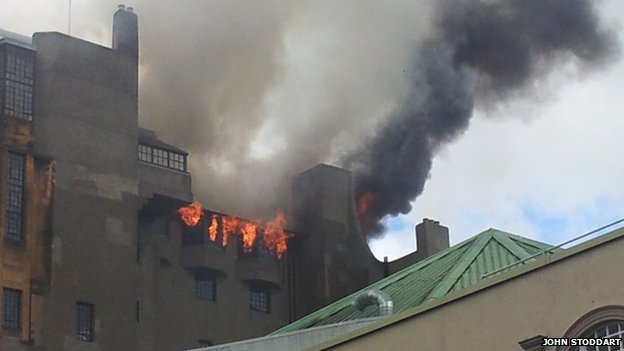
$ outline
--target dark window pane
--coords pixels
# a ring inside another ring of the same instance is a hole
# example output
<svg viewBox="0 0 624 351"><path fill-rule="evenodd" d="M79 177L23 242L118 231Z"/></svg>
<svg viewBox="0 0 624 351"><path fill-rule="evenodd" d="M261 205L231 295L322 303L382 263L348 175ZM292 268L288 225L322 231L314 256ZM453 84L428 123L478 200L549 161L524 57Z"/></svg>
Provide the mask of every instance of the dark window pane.
<svg viewBox="0 0 624 351"><path fill-rule="evenodd" d="M207 347L215 345L212 343L214 342L212 342L208 340L199 340L198 342L200 347Z"/></svg>
<svg viewBox="0 0 624 351"><path fill-rule="evenodd" d="M144 162L181 171L186 172L186 155L180 154L174 152L145 145L139 144L138 149L138 159Z"/></svg>
<svg viewBox="0 0 624 351"><path fill-rule="evenodd" d="M148 146L139 144L138 148L138 155L140 160L145 162L152 163L152 148Z"/></svg>
<svg viewBox="0 0 624 351"><path fill-rule="evenodd" d="M7 46L5 54L6 60L6 66L0 66L0 68L5 69L0 76L0 84L3 88L1 112L5 115L15 117L29 121L32 121L33 109L34 62L34 53L24 49Z"/></svg>
<svg viewBox="0 0 624 351"><path fill-rule="evenodd" d="M195 297L202 299L213 301L217 300L216 299L216 281L215 277L208 274L204 272L195 272Z"/></svg>
<svg viewBox="0 0 624 351"><path fill-rule="evenodd" d="M93 341L94 337L94 305L85 303L77 302L76 329L76 339L83 341Z"/></svg>
<svg viewBox="0 0 624 351"><path fill-rule="evenodd" d="M20 328L21 295L21 291L17 290L9 289L5 288L3 291L3 327L15 329Z"/></svg>
<svg viewBox="0 0 624 351"><path fill-rule="evenodd" d="M251 285L250 290L250 309L268 313L270 312L270 292L269 288Z"/></svg>
<svg viewBox="0 0 624 351"><path fill-rule="evenodd" d="M14 241L23 241L23 230L22 226L23 222L23 200L24 188L24 175L25 155L10 153L8 155L7 195L6 222L6 239Z"/></svg>

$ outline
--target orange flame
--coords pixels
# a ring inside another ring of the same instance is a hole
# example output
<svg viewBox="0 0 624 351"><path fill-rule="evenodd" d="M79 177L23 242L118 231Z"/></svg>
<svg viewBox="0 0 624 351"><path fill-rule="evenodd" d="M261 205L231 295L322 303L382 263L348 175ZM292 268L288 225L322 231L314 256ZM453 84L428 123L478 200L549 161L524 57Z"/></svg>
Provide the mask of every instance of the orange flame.
<svg viewBox="0 0 624 351"><path fill-rule="evenodd" d="M365 230L374 226L375 220L374 214L370 212L375 200L374 194L371 192L366 192L358 197L357 202L357 207L356 209L358 220L362 229Z"/></svg>
<svg viewBox="0 0 624 351"><path fill-rule="evenodd" d="M179 208L177 212L179 213L183 222L188 226L192 227L196 226L199 222L203 213L201 205L199 201L193 201L192 203L184 207Z"/></svg>
<svg viewBox="0 0 624 351"><path fill-rule="evenodd" d="M282 258L283 254L287 249L287 242L288 236L284 233L283 227L286 222L284 214L280 209L277 213L274 219L265 224L263 228L264 230L263 241L264 239L264 246L267 251L275 253L278 259Z"/></svg>
<svg viewBox="0 0 624 351"><path fill-rule="evenodd" d="M218 230L218 224L217 217L216 215L212 215L211 218L211 223L208 229L208 236L209 240L213 241L213 243L216 239Z"/></svg>
<svg viewBox="0 0 624 351"><path fill-rule="evenodd" d="M222 242L222 246L227 246L228 242L228 238L231 234L235 234L239 227L239 222L238 218L230 216L222 216L222 235L223 233Z"/></svg>
<svg viewBox="0 0 624 351"><path fill-rule="evenodd" d="M263 225L258 221L243 220L233 216L217 215L215 214L211 215L210 224L207 229L207 235L209 240L216 241L219 229L222 233L221 243L223 247L227 246L230 235L236 235L240 231L244 252L248 253L252 251L255 242L258 238L258 230L263 230L262 238L265 250L269 252L274 252L277 258L281 259L284 253L287 249L287 242L289 235L284 232L284 226L286 222L284 213L280 210L276 214L275 218ZM182 220L187 226L191 227L195 226L200 222L203 212L201 205L198 201L194 202L177 210ZM221 217L220 228L218 218Z"/></svg>
<svg viewBox="0 0 624 351"><path fill-rule="evenodd" d="M241 227L241 233L243 245L243 250L248 253L252 251L254 242L255 241L258 227L258 223L254 222L244 222Z"/></svg>

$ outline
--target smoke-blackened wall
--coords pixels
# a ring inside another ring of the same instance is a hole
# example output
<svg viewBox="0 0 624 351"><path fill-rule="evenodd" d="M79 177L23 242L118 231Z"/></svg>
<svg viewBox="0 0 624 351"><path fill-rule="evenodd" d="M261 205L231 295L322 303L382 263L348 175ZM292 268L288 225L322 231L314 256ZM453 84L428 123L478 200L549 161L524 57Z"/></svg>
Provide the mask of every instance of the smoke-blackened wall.
<svg viewBox="0 0 624 351"><path fill-rule="evenodd" d="M431 36L419 42L410 69L410 83L407 96L367 142L346 158L346 165L354 170L356 196L358 200L358 213L363 231L371 235L383 233L383 225L379 222L384 216L410 212L410 201L422 193L432 165L432 158L442 145L451 141L467 129L475 106L495 104L531 91L558 63L572 59L587 67L593 67L608 61L617 51L614 35L601 26L593 1L579 0L563 2L554 0L520 0L498 1L465 0L439 2L434 15L435 28Z"/></svg>

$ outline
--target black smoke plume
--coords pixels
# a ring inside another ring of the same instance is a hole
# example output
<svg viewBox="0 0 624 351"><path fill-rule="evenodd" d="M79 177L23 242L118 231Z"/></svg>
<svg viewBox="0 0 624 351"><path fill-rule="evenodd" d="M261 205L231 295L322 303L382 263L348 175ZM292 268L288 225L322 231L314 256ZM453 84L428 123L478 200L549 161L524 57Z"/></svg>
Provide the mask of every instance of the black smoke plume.
<svg viewBox="0 0 624 351"><path fill-rule="evenodd" d="M432 159L441 146L455 139L467 129L475 106L495 104L530 91L538 81L561 62L574 58L584 67L594 67L607 61L618 51L614 34L602 27L591 0L512 0L502 1L469 0L440 2L435 14L436 28L432 35L419 43L410 72L410 85L408 95L367 143L346 158L345 164L354 171L355 195L359 203L358 214L363 232L370 236L380 235L385 230L380 221L386 216L408 213L411 209L410 202L422 193L432 165Z"/></svg>

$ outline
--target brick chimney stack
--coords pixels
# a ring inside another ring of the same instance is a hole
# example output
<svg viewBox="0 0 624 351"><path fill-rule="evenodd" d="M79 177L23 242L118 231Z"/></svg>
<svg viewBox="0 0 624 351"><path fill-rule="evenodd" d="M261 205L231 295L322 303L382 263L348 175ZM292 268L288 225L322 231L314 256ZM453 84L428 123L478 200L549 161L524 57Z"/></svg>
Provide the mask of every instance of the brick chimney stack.
<svg viewBox="0 0 624 351"><path fill-rule="evenodd" d="M449 229L446 227L439 224L439 221L435 221L430 219L425 218L422 223L418 224L416 227L416 236L418 256L424 258L432 255L439 251L440 251L449 247Z"/></svg>

